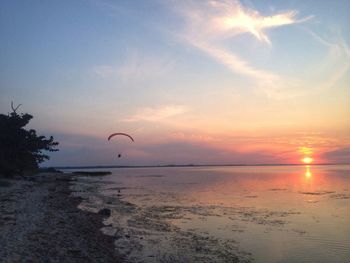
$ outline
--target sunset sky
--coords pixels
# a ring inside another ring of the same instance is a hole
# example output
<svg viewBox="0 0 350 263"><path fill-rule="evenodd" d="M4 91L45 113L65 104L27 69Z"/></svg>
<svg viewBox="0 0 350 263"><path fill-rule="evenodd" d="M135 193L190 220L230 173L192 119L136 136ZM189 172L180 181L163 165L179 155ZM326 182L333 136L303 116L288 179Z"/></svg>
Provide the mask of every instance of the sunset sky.
<svg viewBox="0 0 350 263"><path fill-rule="evenodd" d="M126 1L83 0L69 1L22 1L6 0L1 2L0 15L0 113L9 113L11 101L23 104L20 109L35 116L30 125L41 134L54 136L60 143L59 149L45 165L115 165L212 164L300 163L303 158L313 158L314 163L350 163L350 0L224 1ZM115 138L108 142L106 137L113 132L124 132L133 135L135 143L125 138ZM116 158L119 152L123 158Z"/></svg>

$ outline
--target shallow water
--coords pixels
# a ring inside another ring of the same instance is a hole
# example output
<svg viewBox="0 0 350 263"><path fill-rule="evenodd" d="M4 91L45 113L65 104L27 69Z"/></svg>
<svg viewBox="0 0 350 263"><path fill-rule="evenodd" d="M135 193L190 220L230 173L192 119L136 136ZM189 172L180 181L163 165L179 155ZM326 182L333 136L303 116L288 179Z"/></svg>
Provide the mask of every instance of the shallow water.
<svg viewBox="0 0 350 263"><path fill-rule="evenodd" d="M106 227L102 230L107 234L116 236L116 247L132 262L251 262L347 262L350 258L350 165L332 165L330 166L261 166L239 167L188 167L112 169L112 175L101 177L80 177L73 187L77 194L85 198L80 208L95 211L107 207L112 210L112 216L105 221Z"/></svg>

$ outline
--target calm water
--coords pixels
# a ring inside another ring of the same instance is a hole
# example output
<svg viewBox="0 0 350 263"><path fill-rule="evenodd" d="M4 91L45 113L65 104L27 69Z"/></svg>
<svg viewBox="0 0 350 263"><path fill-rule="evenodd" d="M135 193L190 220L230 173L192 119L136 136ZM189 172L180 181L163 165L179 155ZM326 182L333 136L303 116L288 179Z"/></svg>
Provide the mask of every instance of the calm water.
<svg viewBox="0 0 350 263"><path fill-rule="evenodd" d="M112 210L112 215L106 222L105 234L116 235L116 247L132 262L229 262L233 259L248 262L350 262L350 166L298 166L248 167L206 167L113 169L111 175L98 178L82 177L73 186L77 194L85 198L80 208L95 211L107 207Z"/></svg>

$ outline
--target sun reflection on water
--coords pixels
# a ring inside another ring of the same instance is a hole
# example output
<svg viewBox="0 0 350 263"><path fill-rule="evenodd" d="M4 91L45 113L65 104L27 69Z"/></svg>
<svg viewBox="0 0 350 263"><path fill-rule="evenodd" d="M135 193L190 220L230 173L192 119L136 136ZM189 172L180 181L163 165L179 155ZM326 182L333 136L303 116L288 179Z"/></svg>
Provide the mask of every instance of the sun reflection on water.
<svg viewBox="0 0 350 263"><path fill-rule="evenodd" d="M305 174L306 179L307 178L311 178L312 177L312 173L310 169L310 167L308 164L306 167Z"/></svg>

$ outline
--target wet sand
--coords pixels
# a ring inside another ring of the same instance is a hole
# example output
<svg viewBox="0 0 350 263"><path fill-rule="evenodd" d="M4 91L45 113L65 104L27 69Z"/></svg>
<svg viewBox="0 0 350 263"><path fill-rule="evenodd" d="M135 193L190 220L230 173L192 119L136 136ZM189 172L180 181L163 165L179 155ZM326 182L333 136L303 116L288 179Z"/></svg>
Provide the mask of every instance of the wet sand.
<svg viewBox="0 0 350 263"><path fill-rule="evenodd" d="M1 179L0 192L0 262L100 262L123 262L122 258L115 249L113 237L104 235L101 231L104 216L99 214L81 210L77 208L82 198L71 196L70 180L75 180L71 174L40 174L40 175L14 180L7 180Z"/></svg>

